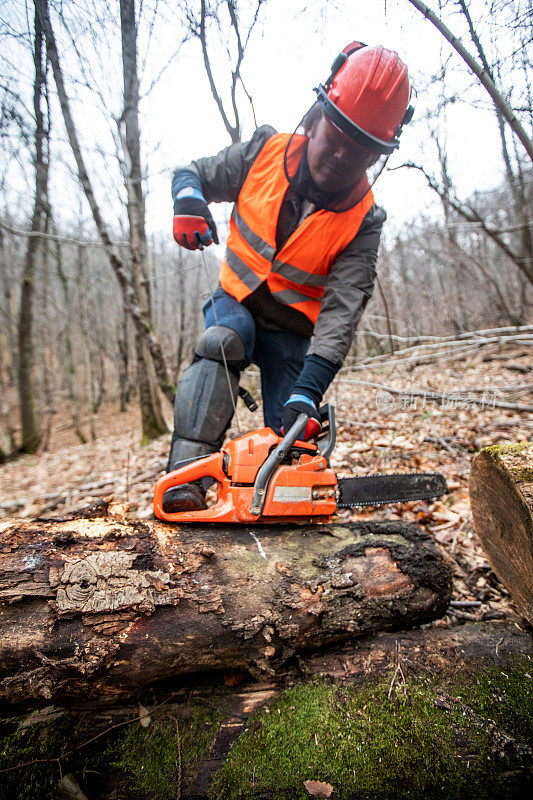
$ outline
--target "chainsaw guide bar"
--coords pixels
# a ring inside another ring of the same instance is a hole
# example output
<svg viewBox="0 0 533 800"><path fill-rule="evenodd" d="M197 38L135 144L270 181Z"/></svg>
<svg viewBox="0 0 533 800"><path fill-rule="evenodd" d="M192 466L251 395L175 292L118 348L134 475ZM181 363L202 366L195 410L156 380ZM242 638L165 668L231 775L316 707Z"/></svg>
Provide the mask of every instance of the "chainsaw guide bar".
<svg viewBox="0 0 533 800"><path fill-rule="evenodd" d="M338 484L337 507L342 508L349 508L368 505L375 505L433 499L443 495L446 491L446 483L444 477L437 473L401 473L382 475L378 474L344 478L337 476Z"/></svg>

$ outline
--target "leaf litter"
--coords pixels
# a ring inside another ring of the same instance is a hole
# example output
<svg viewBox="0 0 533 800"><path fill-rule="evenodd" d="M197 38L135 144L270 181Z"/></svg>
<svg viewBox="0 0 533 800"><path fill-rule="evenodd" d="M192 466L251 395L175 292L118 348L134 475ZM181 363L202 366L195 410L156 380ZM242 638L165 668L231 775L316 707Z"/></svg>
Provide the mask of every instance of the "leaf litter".
<svg viewBox="0 0 533 800"><path fill-rule="evenodd" d="M456 625L466 621L502 618L513 611L512 601L491 568L474 533L468 491L468 478L471 461L479 450L490 445L531 440L532 421L527 413L493 406L494 399L516 397L520 404L531 403L531 387L517 386L515 378L506 372L510 363L528 371L532 368L529 353L507 344L485 361L482 355L460 357L448 363L388 367L389 372L374 367L351 373L343 370L324 398L335 405L337 421L337 443L331 458L331 465L340 476L419 471L441 472L447 480L448 494L435 502L421 501L385 506L338 510L338 518L344 521L399 520L420 524L433 536L446 553L454 570L453 602L444 618L431 623L438 627ZM0 519L28 518L71 510L107 496L127 505L130 518L150 518L154 482L166 470L170 433L141 448L139 411L134 401L123 415L113 403L105 404L95 420L96 440L80 445L64 422L69 408L56 415L56 428L51 430L49 450L0 465ZM232 438L262 425L261 416L241 407L227 437ZM429 391L452 396L445 405L408 393ZM475 394L486 399L481 405L468 404L460 399ZM376 383L404 391L404 395L388 395ZM245 376L243 382L254 384L256 375Z"/></svg>

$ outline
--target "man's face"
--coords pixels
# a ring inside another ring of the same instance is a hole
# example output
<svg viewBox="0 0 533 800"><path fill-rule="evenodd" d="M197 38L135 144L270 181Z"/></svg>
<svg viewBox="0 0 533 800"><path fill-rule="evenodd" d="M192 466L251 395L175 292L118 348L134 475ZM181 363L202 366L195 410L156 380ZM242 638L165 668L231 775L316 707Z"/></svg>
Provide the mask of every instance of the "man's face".
<svg viewBox="0 0 533 800"><path fill-rule="evenodd" d="M378 156L354 142L331 123L325 116L321 115L313 124L308 134L307 158L311 177L320 190L330 193L336 193L352 189L370 166L377 160Z"/></svg>

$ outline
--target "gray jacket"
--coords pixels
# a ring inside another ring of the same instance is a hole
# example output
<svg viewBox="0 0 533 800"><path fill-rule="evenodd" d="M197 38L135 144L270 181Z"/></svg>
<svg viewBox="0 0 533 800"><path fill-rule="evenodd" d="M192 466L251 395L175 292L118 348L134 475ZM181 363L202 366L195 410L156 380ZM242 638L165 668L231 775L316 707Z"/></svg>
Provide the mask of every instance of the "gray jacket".
<svg viewBox="0 0 533 800"><path fill-rule="evenodd" d="M375 268L382 225L386 218L385 210L374 205L366 215L356 236L335 260L328 276L309 352L326 359L338 367L342 364L349 350L355 331L365 307L372 294L375 275ZM236 202L249 170L268 138L276 133L273 127L265 125L257 129L249 141L232 144L214 156L195 160L187 167L199 176L206 202ZM275 300L263 284L259 289L243 302L264 327L289 330L306 335L313 334L313 325L304 314ZM305 217L316 208L289 188L283 201L277 231L276 242L279 249Z"/></svg>

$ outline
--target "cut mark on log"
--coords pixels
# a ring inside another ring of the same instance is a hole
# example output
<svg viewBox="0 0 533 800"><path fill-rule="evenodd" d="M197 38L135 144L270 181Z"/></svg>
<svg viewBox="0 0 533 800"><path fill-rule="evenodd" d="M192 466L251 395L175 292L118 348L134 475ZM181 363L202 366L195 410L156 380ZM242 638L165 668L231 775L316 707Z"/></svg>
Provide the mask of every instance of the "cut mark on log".
<svg viewBox="0 0 533 800"><path fill-rule="evenodd" d="M257 545L260 555L266 560L268 560L267 556L259 540L255 534L251 531L249 531L250 536L254 539Z"/></svg>

